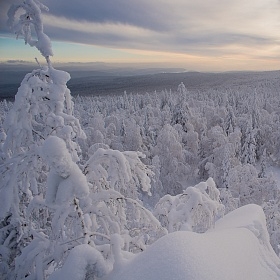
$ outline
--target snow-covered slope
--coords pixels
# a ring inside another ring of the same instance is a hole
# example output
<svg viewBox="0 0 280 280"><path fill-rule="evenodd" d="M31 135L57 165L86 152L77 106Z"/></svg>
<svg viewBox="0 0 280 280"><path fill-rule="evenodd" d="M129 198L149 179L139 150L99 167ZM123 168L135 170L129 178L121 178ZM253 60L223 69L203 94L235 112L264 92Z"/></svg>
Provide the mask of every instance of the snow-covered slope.
<svg viewBox="0 0 280 280"><path fill-rule="evenodd" d="M172 280L185 280L189 279L196 280L265 280L280 279L280 261L270 246L266 227L264 214L260 206L254 205L248 205L235 210L218 221L215 229L202 234L190 232L176 232L168 235L160 239L152 245L144 252L139 254L130 261L117 270L113 270L108 280Z"/></svg>

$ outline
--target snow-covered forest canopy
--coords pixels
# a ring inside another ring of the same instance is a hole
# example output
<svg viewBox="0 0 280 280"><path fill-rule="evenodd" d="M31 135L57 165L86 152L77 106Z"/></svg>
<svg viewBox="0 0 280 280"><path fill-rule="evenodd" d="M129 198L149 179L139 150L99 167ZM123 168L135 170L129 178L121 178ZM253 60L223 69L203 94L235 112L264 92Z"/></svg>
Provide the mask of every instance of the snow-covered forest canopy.
<svg viewBox="0 0 280 280"><path fill-rule="evenodd" d="M71 76L64 71L56 70L51 63L52 49L50 40L44 32L40 11L48 9L36 0L26 0L20 4L12 6L9 12L9 24L18 37L22 36L26 43L37 48L46 60L46 65L27 74L20 85L14 102L0 101L0 279L109 279L113 280L138 279L197 279L201 280L220 279L280 279L279 247L280 243L280 77L274 71L268 79L251 83L235 84L189 91L188 85L179 84L177 91L165 90L145 93L72 98L66 84Z"/></svg>

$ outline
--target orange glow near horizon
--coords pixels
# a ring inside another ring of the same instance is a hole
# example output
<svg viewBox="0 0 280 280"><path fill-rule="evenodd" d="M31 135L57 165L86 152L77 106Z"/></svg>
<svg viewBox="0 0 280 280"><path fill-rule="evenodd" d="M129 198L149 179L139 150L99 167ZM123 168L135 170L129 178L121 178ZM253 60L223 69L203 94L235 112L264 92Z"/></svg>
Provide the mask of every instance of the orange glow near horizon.
<svg viewBox="0 0 280 280"><path fill-rule="evenodd" d="M268 50L250 49L233 45L227 47L220 50L220 55L195 55L162 51L127 49L118 49L96 46L63 42L53 42L54 57L51 59L55 63L61 63L78 62L85 63L89 62L122 63L160 65L164 65L164 67L178 67L183 68L189 71L232 71L237 70L242 71L253 70L257 71L276 70L280 70L280 60L275 57L269 57ZM5 39L5 44L0 43L1 59L1 63L10 60L23 60L33 62L36 56L41 60L40 55L36 49L25 46L22 40L17 40L13 38ZM270 52L273 54L280 53L280 47L276 47ZM2 37L0 42L4 40Z"/></svg>

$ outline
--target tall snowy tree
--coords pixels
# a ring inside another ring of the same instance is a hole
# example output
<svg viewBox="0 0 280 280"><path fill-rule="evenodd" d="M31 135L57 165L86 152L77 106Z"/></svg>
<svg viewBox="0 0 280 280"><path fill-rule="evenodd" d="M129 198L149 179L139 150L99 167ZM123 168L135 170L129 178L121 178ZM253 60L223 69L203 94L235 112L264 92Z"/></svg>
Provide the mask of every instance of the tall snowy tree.
<svg viewBox="0 0 280 280"><path fill-rule="evenodd" d="M253 119L249 118L245 135L243 135L243 143L241 153L242 151L241 158L241 162L244 164L253 164L253 166L256 162L256 137L255 139L256 134L256 130L253 129L252 124L252 120Z"/></svg>
<svg viewBox="0 0 280 280"><path fill-rule="evenodd" d="M48 9L38 1L27 0L17 5L12 5L8 13L9 18L8 23L18 37L23 36L26 43L37 48L46 60L47 65L26 75L21 84L16 95L14 104L7 116L4 123L6 138L2 148L4 161L0 168L2 176L0 180L1 184L0 194L2 203L0 207L1 225L1 243L5 252L3 259L4 273L2 277L20 279L29 274L27 265L23 268L18 263L20 259L15 258L22 253L22 259L27 251L28 244L36 244L43 235L35 228L41 221L29 219L29 205L34 204L42 199L41 195L45 193L46 166L41 157L40 146L49 135L55 135L64 140L69 151L71 159L76 163L79 159L78 155L80 151L79 146L74 139L85 136L78 121L73 115L73 103L71 99L70 92L66 85L70 77L68 73L54 69L49 58L53 54L49 37L44 33L40 10ZM44 206L40 211L43 216L48 214ZM39 239L35 239L36 234Z"/></svg>

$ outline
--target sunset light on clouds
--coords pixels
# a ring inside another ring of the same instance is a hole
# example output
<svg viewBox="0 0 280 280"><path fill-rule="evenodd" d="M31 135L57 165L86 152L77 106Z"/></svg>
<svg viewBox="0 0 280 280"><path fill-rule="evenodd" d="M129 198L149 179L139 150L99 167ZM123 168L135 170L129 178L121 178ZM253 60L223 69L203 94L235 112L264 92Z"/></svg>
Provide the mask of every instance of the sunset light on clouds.
<svg viewBox="0 0 280 280"><path fill-rule="evenodd" d="M162 64L181 67L191 70L204 71L251 70L272 70L279 69L280 61L280 0L244 0L227 1L219 0L199 1L180 0L170 1L160 0L150 1L146 0L138 1L129 1L125 0L113 1L85 0L78 2L73 0L65 1L47 0L43 3L48 6L50 11L44 14L44 21L45 31L50 37L53 43L55 55L53 60L59 62L88 62L99 61L113 63L143 63ZM23 42L14 40L13 36L5 26L7 9L11 1L4 2L0 4L1 17L0 44L1 62L17 57L31 60L37 55L35 50L24 50Z"/></svg>

